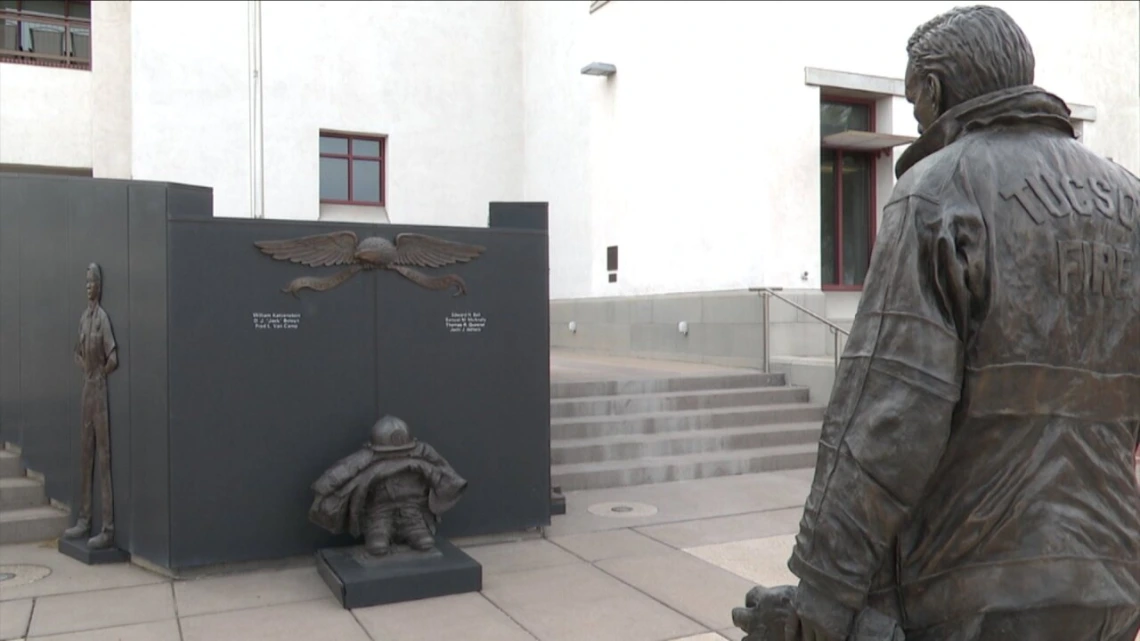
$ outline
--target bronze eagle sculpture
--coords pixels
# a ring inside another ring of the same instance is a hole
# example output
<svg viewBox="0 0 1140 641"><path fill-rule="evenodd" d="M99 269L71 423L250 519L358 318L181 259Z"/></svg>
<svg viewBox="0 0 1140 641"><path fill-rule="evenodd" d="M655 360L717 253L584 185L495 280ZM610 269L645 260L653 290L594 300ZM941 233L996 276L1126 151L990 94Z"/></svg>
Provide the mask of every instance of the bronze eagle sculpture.
<svg viewBox="0 0 1140 641"><path fill-rule="evenodd" d="M412 267L433 268L467 262L480 256L486 249L481 246L458 243L420 234L404 233L396 235L394 243L383 237L368 237L359 241L353 231L338 231L329 233L282 240L258 241L254 243L257 248L274 259L290 261L312 267L347 266L329 277L299 277L290 282L282 291L297 297L297 292L306 288L318 291L326 291L341 285L362 270L382 269L394 271L422 287L432 290L441 290L453 286L457 289L453 296L466 294L466 282L457 275L449 274L433 277L420 272Z"/></svg>

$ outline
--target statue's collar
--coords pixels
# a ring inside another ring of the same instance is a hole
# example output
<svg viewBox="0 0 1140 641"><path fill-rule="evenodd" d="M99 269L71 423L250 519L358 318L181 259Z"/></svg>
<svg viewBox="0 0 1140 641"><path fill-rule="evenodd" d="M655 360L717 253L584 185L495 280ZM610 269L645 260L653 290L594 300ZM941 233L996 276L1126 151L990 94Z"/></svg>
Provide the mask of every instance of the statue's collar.
<svg viewBox="0 0 1140 641"><path fill-rule="evenodd" d="M911 167L926 157L949 145L968 132L996 125L1033 123L1054 128L1075 137L1075 131L1070 120L1070 110L1062 99L1036 86L1028 85L989 93L964 102L948 110L933 123L900 157L896 165L896 178L900 177Z"/></svg>

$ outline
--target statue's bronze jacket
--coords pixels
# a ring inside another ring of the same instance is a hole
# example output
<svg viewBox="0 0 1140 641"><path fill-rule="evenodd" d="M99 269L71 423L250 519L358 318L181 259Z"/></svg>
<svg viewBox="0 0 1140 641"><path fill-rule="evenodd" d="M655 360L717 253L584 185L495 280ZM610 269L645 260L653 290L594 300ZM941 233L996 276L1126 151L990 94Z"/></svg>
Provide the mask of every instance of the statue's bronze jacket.
<svg viewBox="0 0 1140 641"><path fill-rule="evenodd" d="M801 579L801 609L840 634L859 610L869 605L895 616L907 627L922 627L977 612L1067 605L1140 605L1140 497L1132 459L1140 436L1140 180L1112 162L1095 155L1075 138L1065 102L1037 87L1022 87L981 96L949 110L898 159L899 182L886 205L863 295L825 417L816 474L789 566Z"/></svg>
<svg viewBox="0 0 1140 641"><path fill-rule="evenodd" d="M469 484L428 443L416 442L409 449L397 452L386 452L367 445L336 463L312 484L315 495L309 514L310 521L335 534L347 532L355 537L361 536L366 529L367 502L373 485L400 474L414 472L422 480L427 496L427 509L432 517L427 523L433 530L439 516L456 505Z"/></svg>

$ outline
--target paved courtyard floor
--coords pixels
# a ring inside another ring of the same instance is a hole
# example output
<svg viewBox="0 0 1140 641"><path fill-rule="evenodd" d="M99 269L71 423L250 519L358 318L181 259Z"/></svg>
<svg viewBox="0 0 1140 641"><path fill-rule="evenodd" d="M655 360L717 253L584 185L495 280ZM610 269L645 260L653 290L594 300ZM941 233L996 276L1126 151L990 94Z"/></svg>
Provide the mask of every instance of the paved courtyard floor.
<svg viewBox="0 0 1140 641"><path fill-rule="evenodd" d="M0 546L0 573L16 573L18 577L0 581L0 640L77 641L434 641L453 639L468 641L708 641L739 640L743 635L733 630L730 613L753 584L783 584L793 579L785 566L808 490L810 471L804 470L625 488L567 493L568 514L555 517L545 534L506 542L457 542L484 566L483 592L346 611L340 607L317 574L310 559L295 559L249 571L174 581L132 565L89 567L57 553L53 542Z"/></svg>

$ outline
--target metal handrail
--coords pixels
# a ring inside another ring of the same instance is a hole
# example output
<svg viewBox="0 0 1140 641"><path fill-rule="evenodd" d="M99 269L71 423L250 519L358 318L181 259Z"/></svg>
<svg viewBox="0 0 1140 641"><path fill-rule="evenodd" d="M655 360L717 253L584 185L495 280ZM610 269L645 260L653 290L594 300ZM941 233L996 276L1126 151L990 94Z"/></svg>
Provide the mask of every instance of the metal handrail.
<svg viewBox="0 0 1140 641"><path fill-rule="evenodd" d="M834 364L837 370L840 361L839 338L841 334L846 338L851 333L829 320L778 293L783 288L773 287L757 287L749 288L749 292L756 292L761 296L763 308L763 325L762 338L764 355L763 356L763 370L766 374L771 372L770 330L770 299L774 297L823 324L829 329L833 337Z"/></svg>

